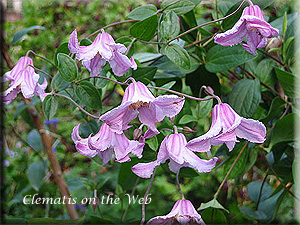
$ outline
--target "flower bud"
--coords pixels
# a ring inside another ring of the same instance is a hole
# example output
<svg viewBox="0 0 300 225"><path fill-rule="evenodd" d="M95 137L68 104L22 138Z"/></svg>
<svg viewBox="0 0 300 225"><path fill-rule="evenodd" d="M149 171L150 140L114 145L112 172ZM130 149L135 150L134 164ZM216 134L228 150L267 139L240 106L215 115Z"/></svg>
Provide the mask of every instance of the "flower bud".
<svg viewBox="0 0 300 225"><path fill-rule="evenodd" d="M135 140L139 139L142 135L142 130L140 128L136 128L133 133L133 139Z"/></svg>
<svg viewBox="0 0 300 225"><path fill-rule="evenodd" d="M212 95L214 95L214 91L210 86L206 86L204 89L204 92L208 95L214 96Z"/></svg>
<svg viewBox="0 0 300 225"><path fill-rule="evenodd" d="M186 134L191 133L195 133L196 131L187 126L184 126L182 130L183 132L184 133Z"/></svg>

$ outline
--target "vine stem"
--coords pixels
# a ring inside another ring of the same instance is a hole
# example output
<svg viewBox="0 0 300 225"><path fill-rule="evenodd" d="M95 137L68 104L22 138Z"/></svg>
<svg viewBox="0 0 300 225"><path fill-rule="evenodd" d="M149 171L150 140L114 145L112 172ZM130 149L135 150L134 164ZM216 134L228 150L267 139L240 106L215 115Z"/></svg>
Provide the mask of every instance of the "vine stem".
<svg viewBox="0 0 300 225"><path fill-rule="evenodd" d="M67 96L56 93L53 93L53 95L60 97L61 97L65 98L69 100L75 105L83 112L89 116L95 119L99 119L99 117L91 114L85 110L77 103L71 98Z"/></svg>
<svg viewBox="0 0 300 225"><path fill-rule="evenodd" d="M31 53L35 56L40 58L43 59L51 64L55 67L57 68L55 64L50 60L43 56L36 54L34 51L30 50L28 52L27 50L26 56L27 58L30 53Z"/></svg>
<svg viewBox="0 0 300 225"><path fill-rule="evenodd" d="M128 85L129 80L130 81L135 82L135 80L131 77L130 77L124 82L120 82L107 77L98 76L98 75L96 76L92 76L84 78L81 79L75 82L75 84L79 83L79 82L93 78L98 78L108 80L117 84L122 85Z"/></svg>
<svg viewBox="0 0 300 225"><path fill-rule="evenodd" d="M142 218L140 224L141 225L143 225L145 221L145 202L146 198L148 195L152 186L154 178L156 172L156 168L155 168L151 178L151 180L146 192L143 199L142 210Z"/></svg>
<svg viewBox="0 0 300 225"><path fill-rule="evenodd" d="M249 143L248 141L243 147L238 155L231 166L222 182L219 187L217 191L214 196L214 199L217 199L218 195L222 188L224 184L231 172L236 163L242 154L244 150L245 150Z"/></svg>
<svg viewBox="0 0 300 225"><path fill-rule="evenodd" d="M103 29L107 29L107 28L115 26L121 24L125 23L136 22L140 20L129 19L131 20L126 20L112 23L112 24L107 25L99 29L86 37L87 38L89 38L94 35L98 33Z"/></svg>
<svg viewBox="0 0 300 225"><path fill-rule="evenodd" d="M33 68L33 69L46 75L51 78L53 78L52 75L49 74L42 70L37 68L34 66L30 64L27 64L25 67L25 69L29 66Z"/></svg>
<svg viewBox="0 0 300 225"><path fill-rule="evenodd" d="M181 189L179 179L179 170L176 174L176 181L178 188L179 191L181 195L181 199L183 200L184 198L185 200L184 195Z"/></svg>
<svg viewBox="0 0 300 225"><path fill-rule="evenodd" d="M214 23L224 20L234 15L241 9L243 5L247 2L250 4L249 0L244 0L234 12L222 18L215 20L199 25L188 30L180 34L174 38L168 41L166 44L168 44L173 41L193 31L197 29L211 24Z"/></svg>

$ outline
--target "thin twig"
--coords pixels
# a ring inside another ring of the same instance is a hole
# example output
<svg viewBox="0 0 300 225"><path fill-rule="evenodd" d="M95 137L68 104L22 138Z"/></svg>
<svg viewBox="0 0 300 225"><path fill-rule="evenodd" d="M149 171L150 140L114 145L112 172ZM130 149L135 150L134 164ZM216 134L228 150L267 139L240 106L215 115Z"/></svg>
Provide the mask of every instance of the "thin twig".
<svg viewBox="0 0 300 225"><path fill-rule="evenodd" d="M151 180L146 192L143 199L142 210L142 221L141 219L140 225L143 225L145 221L145 202L148 195L152 186L154 178L156 172L156 168L155 168L151 178Z"/></svg>
<svg viewBox="0 0 300 225"><path fill-rule="evenodd" d="M278 63L279 64L284 67L287 72L291 72L287 66L288 65L286 65L279 60L275 57L271 55L271 54L260 49L256 49L261 52Z"/></svg>
<svg viewBox="0 0 300 225"><path fill-rule="evenodd" d="M51 75L46 72L42 70L37 68L34 66L30 64L27 64L25 68L26 70L26 67L30 66L31 67L35 70L44 74L51 78L53 78L52 75Z"/></svg>
<svg viewBox="0 0 300 225"><path fill-rule="evenodd" d="M219 187L215 195L214 194L214 199L217 199L218 195L221 190L221 189L226 181L232 170L239 158L242 154L243 152L246 148L249 143L248 140L245 145L243 147L238 155L231 166L222 182Z"/></svg>
<svg viewBox="0 0 300 225"><path fill-rule="evenodd" d="M249 2L246 0L244 0L236 10L232 13L222 18L212 21L199 25L188 30L180 34L174 38L168 41L167 44L168 44L173 41L193 31L197 29L211 24L214 23L224 20L234 15L241 9L245 2Z"/></svg>
<svg viewBox="0 0 300 225"><path fill-rule="evenodd" d="M114 26L125 23L136 22L140 20L129 19L131 20L126 20L112 23L112 24L107 25L99 29L86 37L87 39L94 35L98 33L103 29L103 30L108 28Z"/></svg>
<svg viewBox="0 0 300 225"><path fill-rule="evenodd" d="M89 116L95 119L99 119L99 117L91 114L85 110L77 103L71 98L67 96L56 93L53 93L53 95L65 98L69 100L75 105L83 112Z"/></svg>
<svg viewBox="0 0 300 225"><path fill-rule="evenodd" d="M81 79L75 82L75 84L79 83L79 82L93 78L96 78L108 80L117 84L122 85L128 85L129 80L130 81L134 81L135 80L131 77L130 77L124 82L120 82L107 77L100 76L96 75L97 76L92 76L84 78Z"/></svg>
<svg viewBox="0 0 300 225"><path fill-rule="evenodd" d="M126 51L125 54L126 56L128 54L130 50L133 45L133 43L138 39L134 38L133 38Z"/></svg>
<svg viewBox="0 0 300 225"><path fill-rule="evenodd" d="M181 198L184 199L184 195L181 189L179 179L179 170L176 174L176 181L178 188L179 191L181 195Z"/></svg>
<svg viewBox="0 0 300 225"><path fill-rule="evenodd" d="M31 53L35 56L40 58L43 59L51 64L55 67L57 66L50 60L43 56L36 54L34 51L30 50L26 53L27 58L30 53Z"/></svg>

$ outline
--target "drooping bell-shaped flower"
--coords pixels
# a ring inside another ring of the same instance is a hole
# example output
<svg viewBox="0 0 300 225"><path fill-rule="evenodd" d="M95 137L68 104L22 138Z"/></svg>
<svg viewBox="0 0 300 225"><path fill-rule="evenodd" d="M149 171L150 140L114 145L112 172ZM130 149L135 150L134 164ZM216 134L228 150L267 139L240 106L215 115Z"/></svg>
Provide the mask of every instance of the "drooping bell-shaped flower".
<svg viewBox="0 0 300 225"><path fill-rule="evenodd" d="M137 69L137 65L132 57L129 61L128 57L122 54L126 52L127 48L123 44L115 43L115 42L111 35L103 31L97 35L94 41L91 45L87 46L79 46L76 28L70 36L69 44L68 45L70 52L76 54L76 58L79 60L82 60L83 66L90 72L92 76L98 75L107 61L108 61L111 67L114 74L118 76L124 75L130 68Z"/></svg>
<svg viewBox="0 0 300 225"><path fill-rule="evenodd" d="M272 27L269 23L265 21L262 11L258 5L253 5L246 7L243 11L242 15L233 28L223 33L219 34L215 36L215 43L225 46L230 46L238 44L242 42L243 38L247 36L247 44L242 44L243 47L249 52L254 55L256 55L256 49L265 47L267 43L267 38L270 38L279 34L279 30Z"/></svg>
<svg viewBox="0 0 300 225"><path fill-rule="evenodd" d="M151 219L146 223L148 224L199 224L203 225L205 224L201 217L196 210L190 201L188 200L182 199L184 200L178 200L173 207L170 213L164 216L158 216Z"/></svg>
<svg viewBox="0 0 300 225"><path fill-rule="evenodd" d="M173 117L178 114L181 110L183 106L184 102L184 98L181 98L175 95L162 95L155 98L153 95L143 83L139 82L133 82L126 88L121 105L115 108L101 116L100 119L110 126L111 129L118 133L120 133L128 128L128 125L130 121L137 117L138 113L140 122L144 124L150 128L154 132L158 133L155 124L162 121L166 117Z"/></svg>
<svg viewBox="0 0 300 225"><path fill-rule="evenodd" d="M166 160L170 159L169 167L172 172L177 173L181 167L190 167L196 170L201 173L206 172L210 172L215 166L217 160L216 156L209 160L205 160L201 159L194 153L190 150L186 148L187 141L184 135L180 133L176 133L165 137L161 144L157 157L157 160L147 163L139 163L132 167L132 171L138 176L144 178L149 178L153 174L154 168L165 162Z"/></svg>
<svg viewBox="0 0 300 225"><path fill-rule="evenodd" d="M91 135L87 138L81 138L79 134L79 130L80 124L74 127L72 134L72 140L74 141L76 149L79 153L85 156L93 157L97 155L103 160L103 165L107 164L114 154L117 162L121 162L119 163L130 161L129 154L133 154L140 158L142 157L142 152L144 144L137 141L132 141L127 138L124 133L118 134L112 131L107 124L103 123L98 133L93 136Z"/></svg>
<svg viewBox="0 0 300 225"><path fill-rule="evenodd" d="M44 92L47 86L47 82L46 77L41 85L38 83L39 75L35 73L34 69L29 65L33 66L33 62L31 58L24 56L26 57L21 57L17 63L12 70L5 73L3 77L3 81L11 81L7 90L2 93L3 98L3 102L7 104L11 102L16 97L19 92L21 92L25 98L30 98L34 96L34 95L38 95L41 99L43 101L46 94Z"/></svg>
<svg viewBox="0 0 300 225"><path fill-rule="evenodd" d="M212 145L219 145L225 143L230 151L234 148L236 142L238 142L237 137L242 138L254 143L264 143L266 136L266 129L263 123L256 120L250 119L246 119L238 115L227 103L221 103L214 106L212 113L212 123L211 127L209 131L203 135L196 138L188 142L187 146L190 150L200 152L204 152L209 151Z"/></svg>

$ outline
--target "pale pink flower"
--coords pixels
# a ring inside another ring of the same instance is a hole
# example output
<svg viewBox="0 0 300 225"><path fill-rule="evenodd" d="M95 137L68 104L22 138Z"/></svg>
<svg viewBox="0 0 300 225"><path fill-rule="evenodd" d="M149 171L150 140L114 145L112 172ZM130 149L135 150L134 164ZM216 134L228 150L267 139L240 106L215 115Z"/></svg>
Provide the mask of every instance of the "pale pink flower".
<svg viewBox="0 0 300 225"><path fill-rule="evenodd" d="M164 216L158 216L151 219L146 223L148 224L199 224L203 225L205 224L201 217L196 210L190 201L188 200L182 199L184 200L178 200L173 207L170 213Z"/></svg>
<svg viewBox="0 0 300 225"><path fill-rule="evenodd" d="M242 42L243 38L247 36L247 44L242 44L243 47L249 52L254 55L256 55L256 49L265 47L267 43L267 38L270 38L279 34L278 29L272 27L269 23L265 21L262 11L258 5L253 5L245 8L240 18L237 22L233 27L233 28L223 33L216 35L215 39L215 43L225 46L229 46L236 45Z"/></svg>
<svg viewBox="0 0 300 225"><path fill-rule="evenodd" d="M126 88L121 105L115 108L101 116L100 119L110 126L112 130L118 133L122 133L122 131L127 129L129 122L135 118L139 115L140 122L144 124L150 128L154 133L159 133L155 125L157 123L162 121L166 117L173 117L178 114L181 110L183 106L184 102L184 98L181 98L175 95L162 95L155 98L153 95L143 83L139 82L133 82Z"/></svg>
<svg viewBox="0 0 300 225"><path fill-rule="evenodd" d="M209 131L203 135L188 142L187 146L190 150L198 152L204 152L209 151L212 145L219 145L225 143L230 151L234 148L236 142L238 142L237 137L242 138L254 143L264 143L266 136L266 129L263 123L256 120L250 119L246 119L238 115L229 105L225 103L221 103L214 106L212 114L212 123L211 127Z"/></svg>
<svg viewBox="0 0 300 225"><path fill-rule="evenodd" d="M76 54L76 58L79 60L82 60L83 66L89 71L90 71L92 76L98 75L107 61L108 61L112 69L113 73L117 76L121 76L125 74L130 68L137 69L137 66L133 58L129 60L127 56L122 54L126 52L127 48L123 44L115 43L115 42L111 35L103 31L99 33L92 44L88 46L79 46L76 28L70 36L69 44L68 45L70 52Z"/></svg>
<svg viewBox="0 0 300 225"><path fill-rule="evenodd" d="M190 150L186 148L187 141L183 134L179 133L180 134L173 134L166 136L162 142L157 156L157 160L147 163L140 163L132 167L132 171L138 176L144 178L148 178L152 175L155 168L170 158L169 167L172 172L177 173L181 167L190 167L196 170L201 173L206 172L210 172L215 166L217 158L215 157L209 160L205 160L201 159L194 153Z"/></svg>
<svg viewBox="0 0 300 225"><path fill-rule="evenodd" d="M85 156L93 157L97 155L103 160L103 165L107 164L109 160L113 157L113 153L115 155L116 161L120 163L130 161L129 154L133 154L140 158L142 157L142 153L144 144L144 142L132 141L127 138L124 133L118 134L112 131L107 124L103 123L98 133L93 136L91 135L87 138L81 138L79 134L79 128L81 124L79 124L73 129L72 136L72 140L74 141L76 149L79 153Z"/></svg>
<svg viewBox="0 0 300 225"><path fill-rule="evenodd" d="M31 58L24 56L26 57L21 57L17 63L12 70L5 73L3 77L3 81L11 81L7 90L2 93L3 98L3 102L7 104L11 102L16 97L19 92L21 92L25 98L30 98L36 95L40 96L41 100L43 101L46 94L44 92L47 86L47 81L44 77L44 81L41 85L38 83L39 75L35 73L34 69L30 66L26 65L32 65L33 67L33 62Z"/></svg>

